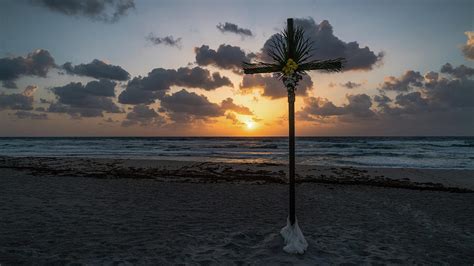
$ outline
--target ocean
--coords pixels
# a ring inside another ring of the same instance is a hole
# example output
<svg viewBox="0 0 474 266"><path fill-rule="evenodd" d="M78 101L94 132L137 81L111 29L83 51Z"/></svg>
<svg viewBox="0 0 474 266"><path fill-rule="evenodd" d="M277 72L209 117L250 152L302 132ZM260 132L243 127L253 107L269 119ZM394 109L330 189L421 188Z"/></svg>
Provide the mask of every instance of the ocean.
<svg viewBox="0 0 474 266"><path fill-rule="evenodd" d="M160 159L194 161L287 163L288 147L287 138L283 137L67 137L19 138L0 138L0 156L35 156L58 157L82 157L136 159ZM464 169L474 169L474 137L296 137L296 163L309 165L414 168Z"/></svg>

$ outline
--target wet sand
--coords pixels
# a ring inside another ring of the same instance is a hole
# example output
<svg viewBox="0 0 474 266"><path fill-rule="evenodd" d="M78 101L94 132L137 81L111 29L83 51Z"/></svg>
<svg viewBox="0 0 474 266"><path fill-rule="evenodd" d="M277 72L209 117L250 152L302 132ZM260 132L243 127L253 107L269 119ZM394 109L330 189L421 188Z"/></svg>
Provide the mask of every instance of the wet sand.
<svg viewBox="0 0 474 266"><path fill-rule="evenodd" d="M200 162L161 160L111 159L89 158L33 157L12 157L0 156L0 168L23 170L37 176L49 175L62 176L76 176L102 178L152 179L165 182L210 183L243 183L254 184L277 183L287 183L288 165L261 163L250 164L240 163ZM458 192L474 192L474 170L417 169L407 168L370 168L336 167L305 165L296 165L296 183L324 183L331 184L364 185L370 186Z"/></svg>

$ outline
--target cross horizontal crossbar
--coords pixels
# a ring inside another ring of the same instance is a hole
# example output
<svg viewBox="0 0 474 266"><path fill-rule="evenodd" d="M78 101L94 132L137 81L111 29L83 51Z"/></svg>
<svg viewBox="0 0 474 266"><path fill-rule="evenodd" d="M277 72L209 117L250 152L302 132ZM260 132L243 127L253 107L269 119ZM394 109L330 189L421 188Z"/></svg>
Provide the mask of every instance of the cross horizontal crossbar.
<svg viewBox="0 0 474 266"><path fill-rule="evenodd" d="M297 71L319 70L323 70L329 72L338 72L342 70L344 61L344 58L338 58L334 59L313 61L306 63L304 63L298 66ZM261 63L253 64L245 63L243 68L245 74L252 74L267 73L282 72L282 66Z"/></svg>
<svg viewBox="0 0 474 266"><path fill-rule="evenodd" d="M312 70L322 70L330 72L338 72L342 70L344 61L344 58L337 58L335 59L323 60L310 62L299 65L297 70L305 71Z"/></svg>
<svg viewBox="0 0 474 266"><path fill-rule="evenodd" d="M244 72L245 74L249 74L268 73L279 72L283 69L279 66L262 64L245 64L244 68L243 66Z"/></svg>

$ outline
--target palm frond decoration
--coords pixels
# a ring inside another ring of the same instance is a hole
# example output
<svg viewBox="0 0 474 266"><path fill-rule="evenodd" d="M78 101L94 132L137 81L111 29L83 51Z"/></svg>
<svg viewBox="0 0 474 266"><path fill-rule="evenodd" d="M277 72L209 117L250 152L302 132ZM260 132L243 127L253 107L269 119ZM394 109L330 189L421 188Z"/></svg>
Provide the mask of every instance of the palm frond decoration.
<svg viewBox="0 0 474 266"><path fill-rule="evenodd" d="M329 72L337 72L342 71L345 62L344 58L339 58L327 60L314 60L312 53L314 50L314 42L305 36L305 31L301 26L297 26L291 36L288 31L288 28L272 37L269 44L269 49L267 49L266 54L274 61L270 63L262 62L251 63L243 62L244 74L252 74L278 72L277 76L281 79L287 76L294 75L298 77L298 81L308 70L319 70ZM294 62L294 66L285 73L285 66Z"/></svg>

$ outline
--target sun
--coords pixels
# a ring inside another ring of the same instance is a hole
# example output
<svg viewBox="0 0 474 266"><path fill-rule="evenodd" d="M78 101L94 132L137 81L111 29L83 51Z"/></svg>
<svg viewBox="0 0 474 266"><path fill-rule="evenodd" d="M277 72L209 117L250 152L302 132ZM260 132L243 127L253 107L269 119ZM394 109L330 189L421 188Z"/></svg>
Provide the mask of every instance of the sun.
<svg viewBox="0 0 474 266"><path fill-rule="evenodd" d="M246 128L250 130L254 128L255 128L255 123L253 121L249 120L248 120L244 122L246 124Z"/></svg>

